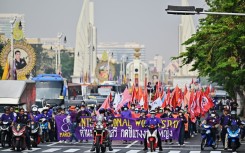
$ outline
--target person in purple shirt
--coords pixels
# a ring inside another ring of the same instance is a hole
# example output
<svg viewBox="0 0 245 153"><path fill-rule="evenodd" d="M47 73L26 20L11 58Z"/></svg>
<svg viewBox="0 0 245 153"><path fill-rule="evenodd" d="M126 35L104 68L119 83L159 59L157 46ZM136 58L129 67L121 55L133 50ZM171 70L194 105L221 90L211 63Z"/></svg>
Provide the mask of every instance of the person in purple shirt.
<svg viewBox="0 0 245 153"><path fill-rule="evenodd" d="M221 139L224 147L225 145L225 139L227 132L227 125L230 118L229 111L230 110L226 108L224 109L223 110L223 115L221 115L220 120L220 124L222 128L221 135Z"/></svg>
<svg viewBox="0 0 245 153"><path fill-rule="evenodd" d="M5 106L4 109L4 114L2 114L1 119L0 118L1 122L10 122L10 123L14 120L13 115L10 114L10 110L9 106Z"/></svg>
<svg viewBox="0 0 245 153"><path fill-rule="evenodd" d="M215 145L216 140L216 136L218 132L218 128L220 123L219 117L216 115L216 111L211 111L210 117L209 115L204 121L204 125L206 123L208 125L212 126L211 131L211 135L213 139L214 143L213 145Z"/></svg>
<svg viewBox="0 0 245 153"><path fill-rule="evenodd" d="M30 116L26 113L25 112L24 108L20 108L19 114L18 112L17 115L15 119L14 118L14 123L18 123L27 125L31 120ZM26 138L26 142L28 150L32 150L31 147L30 138L30 134L29 136L30 128L29 130L28 126L26 126L26 133L25 131ZM13 150L14 150L14 146L13 148L10 149Z"/></svg>
<svg viewBox="0 0 245 153"><path fill-rule="evenodd" d="M132 118L132 115L130 109L129 111L127 106L124 106L123 111L121 113L121 117L124 118Z"/></svg>
<svg viewBox="0 0 245 153"><path fill-rule="evenodd" d="M50 116L48 114L49 108L47 107L43 107L42 113L40 115L40 119L43 118L45 118L48 122L50 120Z"/></svg>
<svg viewBox="0 0 245 153"><path fill-rule="evenodd" d="M40 113L38 111L38 106L36 105L32 105L31 108L32 111L30 113L31 120L35 122L39 122L39 121L41 117Z"/></svg>
<svg viewBox="0 0 245 153"><path fill-rule="evenodd" d="M161 120L159 118L155 117L156 113L155 110L152 110L150 111L151 117L146 119L146 121L145 126L147 127L151 125L155 125L156 128L158 128L158 127L162 125ZM160 135L158 129L157 129L157 133L158 143L159 151L160 151L164 150L162 148L162 144L160 143L162 143ZM147 134L145 135L144 144L144 149L143 149L144 151L148 150L147 145Z"/></svg>
<svg viewBox="0 0 245 153"><path fill-rule="evenodd" d="M10 107L9 106L5 106L4 109L4 115L3 113L0 119L1 124L3 122L8 122L8 125L9 127L14 119L12 115L10 113ZM12 134L12 130L8 130L10 131L7 131L8 143L10 147L11 145L11 140Z"/></svg>
<svg viewBox="0 0 245 153"><path fill-rule="evenodd" d="M52 106L49 104L48 104L45 106L49 108L48 109L47 114L49 118L52 118L53 112Z"/></svg>
<svg viewBox="0 0 245 153"><path fill-rule="evenodd" d="M76 110L76 107L74 106L72 106L68 109L70 110L68 118L69 116L70 118L70 123L71 121L70 126L70 130L71 134L70 138L70 142L71 144L73 139L75 139L76 142L78 142L77 135L76 137L75 131L77 127L77 114L78 114Z"/></svg>

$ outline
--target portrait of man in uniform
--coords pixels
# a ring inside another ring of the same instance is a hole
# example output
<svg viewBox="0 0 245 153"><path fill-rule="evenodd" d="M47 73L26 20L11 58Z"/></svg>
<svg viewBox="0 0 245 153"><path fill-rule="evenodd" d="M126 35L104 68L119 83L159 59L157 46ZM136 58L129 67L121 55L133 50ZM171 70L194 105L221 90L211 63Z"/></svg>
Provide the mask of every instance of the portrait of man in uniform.
<svg viewBox="0 0 245 153"><path fill-rule="evenodd" d="M21 52L18 50L16 50L15 53L15 65L17 70L24 68L27 64L24 58L21 58Z"/></svg>

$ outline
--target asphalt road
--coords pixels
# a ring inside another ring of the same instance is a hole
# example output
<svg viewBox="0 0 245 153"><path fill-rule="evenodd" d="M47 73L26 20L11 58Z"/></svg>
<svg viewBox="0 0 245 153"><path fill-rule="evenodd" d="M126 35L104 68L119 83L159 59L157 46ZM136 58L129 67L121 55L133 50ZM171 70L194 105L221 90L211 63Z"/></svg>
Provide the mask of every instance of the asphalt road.
<svg viewBox="0 0 245 153"><path fill-rule="evenodd" d="M54 142L52 143L45 143L39 144L38 148L31 148L34 150L25 150L21 152L25 153L29 152L42 153L82 153L82 152L86 153L90 153L91 145L92 145L91 141L87 142L73 144L65 143ZM175 141L173 145L162 143L163 149L162 153L226 153L231 152L231 150L225 151L224 151L222 146L220 142L218 149L214 150L211 148L205 148L205 151L201 151L200 148L200 136L198 135L193 138L186 140L186 145L181 147L177 145ZM113 141L113 151L106 151L109 153L146 153L150 151L143 151L143 145L138 141L132 141L125 144L124 145L122 141ZM237 151L237 153L244 153L245 151L245 141L242 141L242 145ZM10 152L18 152L16 151L12 151L8 148L0 148L0 153L3 152L7 153ZM156 152L160 152L157 149Z"/></svg>

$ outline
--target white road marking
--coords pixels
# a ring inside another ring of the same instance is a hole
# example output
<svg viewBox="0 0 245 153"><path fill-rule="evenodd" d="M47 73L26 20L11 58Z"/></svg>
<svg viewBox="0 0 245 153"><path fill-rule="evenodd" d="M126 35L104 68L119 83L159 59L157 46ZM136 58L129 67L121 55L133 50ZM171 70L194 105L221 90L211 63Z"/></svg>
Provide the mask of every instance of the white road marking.
<svg viewBox="0 0 245 153"><path fill-rule="evenodd" d="M171 150L167 153L180 153L180 151L171 151Z"/></svg>
<svg viewBox="0 0 245 153"><path fill-rule="evenodd" d="M201 151L191 151L188 153L201 153Z"/></svg>
<svg viewBox="0 0 245 153"><path fill-rule="evenodd" d="M21 152L24 153L33 152L38 150L42 148L32 148L32 150L25 150Z"/></svg>
<svg viewBox="0 0 245 153"><path fill-rule="evenodd" d="M67 153L75 152L81 149L69 149L65 151L62 152L69 152Z"/></svg>
<svg viewBox="0 0 245 153"><path fill-rule="evenodd" d="M131 150L129 151L125 152L127 153L136 153L142 151L140 150Z"/></svg>
<svg viewBox="0 0 245 153"><path fill-rule="evenodd" d="M7 151L13 151L9 149L5 149L0 151L6 152L5 151L9 152Z"/></svg>
<svg viewBox="0 0 245 153"><path fill-rule="evenodd" d="M48 149L41 152L54 152L62 149L60 148L50 148L52 149Z"/></svg>
<svg viewBox="0 0 245 153"><path fill-rule="evenodd" d="M210 153L221 153L221 151L210 151Z"/></svg>
<svg viewBox="0 0 245 153"><path fill-rule="evenodd" d="M59 143L60 142L56 142L52 143L48 145L45 146L52 146Z"/></svg>
<svg viewBox="0 0 245 153"><path fill-rule="evenodd" d="M122 149L113 149L113 151L109 151L107 147L106 153L107 152L111 153L115 153L121 150ZM84 153L87 152L92 152L89 150L85 151L84 152Z"/></svg>
<svg viewBox="0 0 245 153"><path fill-rule="evenodd" d="M124 148L129 148L133 145L137 143L139 141L135 141L133 142Z"/></svg>

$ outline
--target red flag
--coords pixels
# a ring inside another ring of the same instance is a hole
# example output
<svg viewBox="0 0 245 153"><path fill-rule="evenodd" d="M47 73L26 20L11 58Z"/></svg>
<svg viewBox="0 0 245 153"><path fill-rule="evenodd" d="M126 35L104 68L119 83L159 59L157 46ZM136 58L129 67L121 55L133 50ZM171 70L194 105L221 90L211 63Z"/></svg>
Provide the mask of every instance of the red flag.
<svg viewBox="0 0 245 153"><path fill-rule="evenodd" d="M180 94L180 90L177 85L172 93L172 97L170 101L170 105L171 104L173 108L176 108L177 105L178 107L179 101L182 101L180 100L181 98Z"/></svg>
<svg viewBox="0 0 245 153"><path fill-rule="evenodd" d="M188 107L188 111L190 114L191 118L195 116L194 110L196 106L195 96L196 98L194 91L191 91L190 99Z"/></svg>
<svg viewBox="0 0 245 153"><path fill-rule="evenodd" d="M142 96L143 96L143 92L141 87L139 87L138 91L137 100L140 101Z"/></svg>
<svg viewBox="0 0 245 153"><path fill-rule="evenodd" d="M202 95L201 105L202 113L203 116L207 111L208 113L209 109L213 107L214 105L213 101L212 100L209 96L204 93Z"/></svg>
<svg viewBox="0 0 245 153"><path fill-rule="evenodd" d="M122 96L122 100L121 101L117 106L116 110L117 112L120 108L121 110L122 105L123 106L132 99L132 97L129 93L128 89L126 88L123 93Z"/></svg>
<svg viewBox="0 0 245 153"><path fill-rule="evenodd" d="M143 96L144 102L144 110L148 110L149 106L148 105L148 96L147 87L146 89L145 87Z"/></svg>
<svg viewBox="0 0 245 153"><path fill-rule="evenodd" d="M110 96L107 96L107 97L101 106L100 109L102 108L106 109L110 108Z"/></svg>
<svg viewBox="0 0 245 153"><path fill-rule="evenodd" d="M209 95L210 93L210 86L211 85L207 86L205 91L205 95Z"/></svg>
<svg viewBox="0 0 245 153"><path fill-rule="evenodd" d="M200 104L202 97L201 99L202 94L201 90L200 90L196 92L196 98L195 96L196 106L194 110L195 112L195 116L199 116L199 115L201 112L200 108L201 110Z"/></svg>
<svg viewBox="0 0 245 153"><path fill-rule="evenodd" d="M162 105L162 108L164 108L168 105L170 104L170 97L171 93L170 92L170 88L168 88L167 95Z"/></svg>
<svg viewBox="0 0 245 153"><path fill-rule="evenodd" d="M187 91L187 86L185 85L184 93L184 97L186 95L188 90Z"/></svg>

